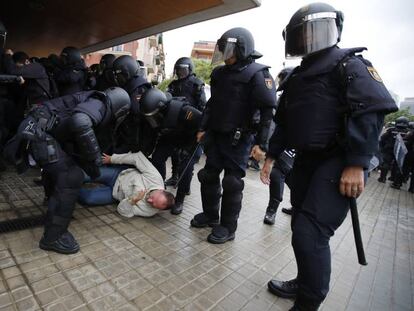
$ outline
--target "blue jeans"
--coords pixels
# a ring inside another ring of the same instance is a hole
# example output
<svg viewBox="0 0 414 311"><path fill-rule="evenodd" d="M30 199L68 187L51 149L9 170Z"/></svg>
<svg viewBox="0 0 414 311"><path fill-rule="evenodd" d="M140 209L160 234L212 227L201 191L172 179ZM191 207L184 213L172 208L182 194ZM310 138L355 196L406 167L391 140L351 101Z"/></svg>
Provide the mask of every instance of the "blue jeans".
<svg viewBox="0 0 414 311"><path fill-rule="evenodd" d="M90 188L82 187L79 193L79 203L86 205L102 205L111 204L115 202L112 196L112 191L117 178L118 178L119 173L129 167L125 165L117 165L115 166L103 166L99 168L100 172L100 176L93 180L88 176L85 176L84 182L87 183L93 182L94 183L103 184L99 187Z"/></svg>

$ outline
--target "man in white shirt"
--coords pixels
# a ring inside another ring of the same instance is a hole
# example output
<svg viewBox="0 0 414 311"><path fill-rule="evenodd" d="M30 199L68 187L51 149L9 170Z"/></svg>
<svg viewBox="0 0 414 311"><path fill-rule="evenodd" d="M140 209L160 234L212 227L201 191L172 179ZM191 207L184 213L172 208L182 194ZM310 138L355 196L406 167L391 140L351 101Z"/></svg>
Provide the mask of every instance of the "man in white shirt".
<svg viewBox="0 0 414 311"><path fill-rule="evenodd" d="M164 182L158 171L146 157L142 152L137 153L115 154L111 155L103 154L102 159L104 164L118 164L114 166L104 166L100 168L101 172L101 176L92 182L102 183L108 186L108 189L112 189L112 197L119 201L117 209L120 215L130 218L134 216L149 217L153 216L161 210L168 209L174 204L174 195L164 190ZM96 189L86 189L88 199L82 201L86 204L94 204L94 197L93 193ZM133 166L129 168L116 166L119 164Z"/></svg>

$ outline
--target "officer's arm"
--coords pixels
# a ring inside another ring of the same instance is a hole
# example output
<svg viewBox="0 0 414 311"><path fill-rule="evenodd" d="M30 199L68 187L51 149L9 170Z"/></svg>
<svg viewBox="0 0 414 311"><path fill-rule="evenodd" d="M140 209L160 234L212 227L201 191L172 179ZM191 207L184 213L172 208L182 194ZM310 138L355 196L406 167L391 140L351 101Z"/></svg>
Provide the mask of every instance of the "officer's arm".
<svg viewBox="0 0 414 311"><path fill-rule="evenodd" d="M204 132L207 130L208 130L209 125L209 121L211 114L211 107L210 109L211 101L211 97L208 102L207 102L201 118L199 130L200 132Z"/></svg>
<svg viewBox="0 0 414 311"><path fill-rule="evenodd" d="M202 114L198 109L189 105L187 105L183 107L179 117L181 122L183 122L184 125L188 133L189 132L196 132L200 127L203 115Z"/></svg>
<svg viewBox="0 0 414 311"><path fill-rule="evenodd" d="M276 108L276 90L274 81L267 69L258 72L252 79L252 91L251 93L253 97L252 100L255 105L260 111L260 121L257 134L256 139L255 145L258 145L264 152L267 148L267 142L273 116L273 109Z"/></svg>
<svg viewBox="0 0 414 311"><path fill-rule="evenodd" d="M205 109L206 103L206 97L204 87L204 83L202 84L197 84L196 86L197 90L196 88L197 107L200 111L203 111Z"/></svg>
<svg viewBox="0 0 414 311"><path fill-rule="evenodd" d="M87 161L93 163L98 166L102 165L101 152L97 139L93 130L93 123L90 117L84 113L78 112L71 117L70 122L70 128L78 147L82 157Z"/></svg>
<svg viewBox="0 0 414 311"><path fill-rule="evenodd" d="M384 122L384 115L381 113L368 113L358 116L349 118L347 123L346 134L346 166L357 166L368 169L371 158L378 152L378 141Z"/></svg>

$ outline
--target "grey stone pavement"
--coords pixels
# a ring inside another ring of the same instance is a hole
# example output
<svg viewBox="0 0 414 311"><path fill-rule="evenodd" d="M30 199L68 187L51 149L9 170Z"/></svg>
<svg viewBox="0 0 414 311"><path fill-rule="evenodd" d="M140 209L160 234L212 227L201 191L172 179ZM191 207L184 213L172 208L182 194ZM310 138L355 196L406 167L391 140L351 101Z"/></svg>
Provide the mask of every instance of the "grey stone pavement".
<svg viewBox="0 0 414 311"><path fill-rule="evenodd" d="M198 180L194 177L191 196L187 197L184 212L176 217L166 211L151 219L135 218L126 220L117 215L114 205L86 208L78 206L70 229L80 242L81 252L68 256L42 251L37 247L43 228L0 234L0 310L121 310L133 310L289 310L292 301L275 297L267 291L266 284L271 278L289 279L295 276L296 266L291 246L290 217L278 211L276 226L267 226L262 223L268 197L268 190L258 179L258 172L248 171L242 209L235 241L220 245L212 245L206 242L209 229L194 229L189 226L190 219L201 210ZM349 216L331 240L332 262L331 290L321 310L414 310L414 244L414 196L405 190L397 191L377 182L375 173L368 183L366 191L358 201L363 238L369 265L361 268L357 261L350 218ZM0 220L38 214L45 210L42 206L43 194L42 188L34 185L32 179L36 170L20 177L11 171L2 174L0 181ZM289 192L286 191L282 206L289 206Z"/></svg>

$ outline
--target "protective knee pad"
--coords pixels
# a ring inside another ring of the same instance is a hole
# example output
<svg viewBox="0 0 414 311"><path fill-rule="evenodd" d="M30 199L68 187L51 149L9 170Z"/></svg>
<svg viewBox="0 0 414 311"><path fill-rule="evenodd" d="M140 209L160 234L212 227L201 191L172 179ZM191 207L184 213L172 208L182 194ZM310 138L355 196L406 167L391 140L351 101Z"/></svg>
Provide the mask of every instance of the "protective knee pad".
<svg viewBox="0 0 414 311"><path fill-rule="evenodd" d="M244 187L244 181L240 178L233 175L225 175L222 181L222 186L224 191L230 193L235 192L239 192L243 191Z"/></svg>
<svg viewBox="0 0 414 311"><path fill-rule="evenodd" d="M210 184L219 182L219 174L216 172L212 170L209 170L205 168L202 168L198 173L198 178L201 184L202 183Z"/></svg>

